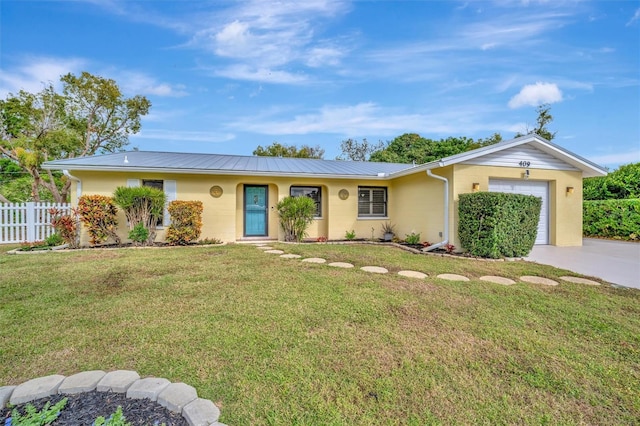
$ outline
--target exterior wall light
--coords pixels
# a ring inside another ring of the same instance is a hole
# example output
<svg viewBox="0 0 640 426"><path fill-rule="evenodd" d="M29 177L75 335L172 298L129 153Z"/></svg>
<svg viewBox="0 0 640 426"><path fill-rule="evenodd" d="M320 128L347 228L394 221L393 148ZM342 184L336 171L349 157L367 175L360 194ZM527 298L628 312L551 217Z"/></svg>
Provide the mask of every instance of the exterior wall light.
<svg viewBox="0 0 640 426"><path fill-rule="evenodd" d="M524 179L528 179L530 176L530 170L528 169L527 168L523 174L522 173L522 178Z"/></svg>
<svg viewBox="0 0 640 426"><path fill-rule="evenodd" d="M574 187L566 187L566 193L567 195L575 193L574 192Z"/></svg>
<svg viewBox="0 0 640 426"><path fill-rule="evenodd" d="M475 193L475 191L479 191L480 187L480 184L478 183L473 183L472 185L472 189Z"/></svg>

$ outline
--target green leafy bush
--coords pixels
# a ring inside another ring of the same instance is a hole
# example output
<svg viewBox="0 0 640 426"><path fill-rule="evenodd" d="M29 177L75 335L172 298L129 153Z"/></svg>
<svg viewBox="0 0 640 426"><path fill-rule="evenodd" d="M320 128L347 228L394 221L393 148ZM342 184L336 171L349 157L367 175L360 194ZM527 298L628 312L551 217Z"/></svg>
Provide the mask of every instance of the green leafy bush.
<svg viewBox="0 0 640 426"><path fill-rule="evenodd" d="M302 196L298 197L294 197L288 196L281 200L276 207L279 213L281 226L285 233L285 241L296 241L300 242L307 235L306 231L313 219L316 213L316 204L311 198Z"/></svg>
<svg viewBox="0 0 640 426"><path fill-rule="evenodd" d="M113 200L124 212L128 222L130 231L132 231L139 224L148 231L148 238L141 244L151 245L155 239L157 223L162 220L166 196L163 191L155 188L142 186L143 187L119 187L115 189Z"/></svg>
<svg viewBox="0 0 640 426"><path fill-rule="evenodd" d="M168 207L168 211L171 217L171 224L167 232L166 239L169 244L174 245L186 245L195 241L200 237L202 225L202 221L203 203L199 201L172 201Z"/></svg>
<svg viewBox="0 0 640 426"><path fill-rule="evenodd" d="M60 245L64 244L64 239L58 234L56 232L45 239L45 244L50 247L60 246Z"/></svg>
<svg viewBox="0 0 640 426"><path fill-rule="evenodd" d="M116 412L111 415L106 419L102 416L97 417L92 426L132 426L132 423L126 421L126 417L123 414L122 406L118 406Z"/></svg>
<svg viewBox="0 0 640 426"><path fill-rule="evenodd" d="M599 237L630 240L636 240L640 239L640 199L628 199L626 200L614 200L584 201L583 206L583 235L589 237Z"/></svg>
<svg viewBox="0 0 640 426"><path fill-rule="evenodd" d="M461 194L459 198L459 237L463 248L475 256L491 258L526 256L532 249L536 238L542 200L538 197L526 195L491 192L480 192L469 194Z"/></svg>
<svg viewBox="0 0 640 426"><path fill-rule="evenodd" d="M583 179L583 200L589 200L626 199L640 198L640 163L631 163L620 167L606 176L589 178Z"/></svg>
<svg viewBox="0 0 640 426"><path fill-rule="evenodd" d="M87 228L91 240L91 244L96 245L104 242L111 238L116 244L120 244L120 238L117 233L118 222L117 219L117 208L111 197L98 195L86 195L79 198L77 209L81 220Z"/></svg>
<svg viewBox="0 0 640 426"><path fill-rule="evenodd" d="M345 238L350 241L354 240L356 238L356 234L354 230L350 230L352 231L346 231L345 234Z"/></svg>
<svg viewBox="0 0 640 426"><path fill-rule="evenodd" d="M143 244L148 241L149 235L149 231L142 222L137 223L128 234L128 238L134 242L134 243Z"/></svg>
<svg viewBox="0 0 640 426"><path fill-rule="evenodd" d="M406 234L405 243L412 245L415 245L420 244L421 237L419 233L412 232L411 234Z"/></svg>

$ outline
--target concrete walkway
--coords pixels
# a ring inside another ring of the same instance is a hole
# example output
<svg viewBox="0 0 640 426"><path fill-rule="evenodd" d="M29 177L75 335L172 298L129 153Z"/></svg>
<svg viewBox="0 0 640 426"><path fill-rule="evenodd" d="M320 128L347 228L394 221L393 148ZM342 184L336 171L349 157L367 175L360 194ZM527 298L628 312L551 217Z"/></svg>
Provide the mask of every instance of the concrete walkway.
<svg viewBox="0 0 640 426"><path fill-rule="evenodd" d="M529 256L524 259L531 261L573 271L588 276L596 277L617 285L640 289L640 243L592 239L583 239L583 247L559 247L547 245L535 245Z"/></svg>

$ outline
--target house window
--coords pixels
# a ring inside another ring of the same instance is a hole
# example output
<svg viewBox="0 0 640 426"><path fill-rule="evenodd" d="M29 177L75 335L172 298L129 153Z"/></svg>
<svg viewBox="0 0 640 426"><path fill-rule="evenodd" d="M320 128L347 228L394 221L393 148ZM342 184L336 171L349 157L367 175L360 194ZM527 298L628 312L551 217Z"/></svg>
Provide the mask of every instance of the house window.
<svg viewBox="0 0 640 426"><path fill-rule="evenodd" d="M142 186L144 186L154 188L164 192L164 181L162 180L144 180L143 178L142 182ZM163 225L163 217L159 217L161 218L158 218L156 226L158 227L162 227Z"/></svg>
<svg viewBox="0 0 640 426"><path fill-rule="evenodd" d="M387 187L358 187L358 217L387 217Z"/></svg>
<svg viewBox="0 0 640 426"><path fill-rule="evenodd" d="M316 208L316 212L315 217L320 218L322 217L321 196L321 188L312 186L291 186L290 191L290 195L293 197L305 196L311 198L315 202Z"/></svg>

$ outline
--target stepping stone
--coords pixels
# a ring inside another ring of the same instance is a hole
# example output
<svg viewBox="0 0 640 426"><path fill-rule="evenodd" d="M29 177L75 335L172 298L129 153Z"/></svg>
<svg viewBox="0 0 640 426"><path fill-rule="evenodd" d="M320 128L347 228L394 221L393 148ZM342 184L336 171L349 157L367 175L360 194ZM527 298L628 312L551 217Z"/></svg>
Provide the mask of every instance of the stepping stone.
<svg viewBox="0 0 640 426"><path fill-rule="evenodd" d="M561 280L573 283L581 284L598 286L601 285L600 283L595 281L578 277L564 276L559 278L561 279Z"/></svg>
<svg viewBox="0 0 640 426"><path fill-rule="evenodd" d="M106 374L106 372L99 370L94 371L87 371L75 374L66 378L62 383L58 389L58 394L76 394L95 390L98 384Z"/></svg>
<svg viewBox="0 0 640 426"><path fill-rule="evenodd" d="M353 264L344 262L333 262L328 264L328 266L330 266L340 268L353 268L354 266Z"/></svg>
<svg viewBox="0 0 640 426"><path fill-rule="evenodd" d="M125 393L130 386L137 380L141 378L138 373L134 371L124 370L116 370L106 374L98 384L96 389L100 392L108 392Z"/></svg>
<svg viewBox="0 0 640 426"><path fill-rule="evenodd" d="M164 378L144 378L136 381L129 387L126 394L127 398L136 399L148 399L152 401L156 401L159 395L171 382Z"/></svg>
<svg viewBox="0 0 640 426"><path fill-rule="evenodd" d="M269 250L265 250L264 253L275 254L283 254L284 252L283 250L271 249Z"/></svg>
<svg viewBox="0 0 640 426"><path fill-rule="evenodd" d="M398 272L398 275L406 277L421 279L424 279L428 277L428 275L424 273L415 271L407 270L403 270Z"/></svg>
<svg viewBox="0 0 640 426"><path fill-rule="evenodd" d="M388 270L386 268L375 266L363 266L365 267L361 267L360 269L367 272L380 274L384 274L388 273Z"/></svg>
<svg viewBox="0 0 640 426"><path fill-rule="evenodd" d="M21 384L14 389L10 399L10 404L15 405L21 404L38 399L48 397L57 394L58 388L64 380L66 376L58 375L51 375L30 380Z"/></svg>
<svg viewBox="0 0 640 426"><path fill-rule="evenodd" d="M183 416L190 425L209 425L217 421L220 415L220 410L209 400L198 398L183 408Z"/></svg>
<svg viewBox="0 0 640 426"><path fill-rule="evenodd" d="M298 259L302 257L302 256L295 254L283 254L279 257L286 259Z"/></svg>
<svg viewBox="0 0 640 426"><path fill-rule="evenodd" d="M445 273L446 274L441 274L437 275L437 279L438 278L451 281L459 281L466 282L471 281L466 277L461 275Z"/></svg>
<svg viewBox="0 0 640 426"><path fill-rule="evenodd" d="M256 247L260 250L271 250L274 248L270 246L266 246L266 245L264 246L258 246Z"/></svg>
<svg viewBox="0 0 640 426"><path fill-rule="evenodd" d="M516 283L515 281L508 278L497 276L481 276L480 280L494 283L504 285L512 285Z"/></svg>
<svg viewBox="0 0 640 426"><path fill-rule="evenodd" d="M319 264L323 264L326 263L326 260L322 258L305 258L307 259L303 259L302 262Z"/></svg>
<svg viewBox="0 0 640 426"><path fill-rule="evenodd" d="M521 280L528 283L540 284L544 285L553 286L557 286L559 283L553 280L546 278L535 276L523 276L519 278Z"/></svg>

